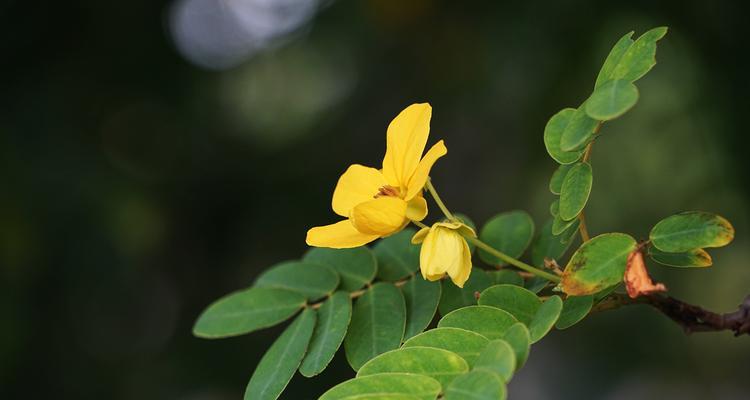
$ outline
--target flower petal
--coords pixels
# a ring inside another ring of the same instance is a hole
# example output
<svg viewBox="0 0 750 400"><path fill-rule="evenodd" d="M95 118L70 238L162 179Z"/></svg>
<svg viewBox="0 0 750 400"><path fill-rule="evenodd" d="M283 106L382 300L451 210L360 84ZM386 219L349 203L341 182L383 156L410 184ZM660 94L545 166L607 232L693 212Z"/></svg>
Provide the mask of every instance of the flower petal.
<svg viewBox="0 0 750 400"><path fill-rule="evenodd" d="M455 269L446 271L455 285L462 288L469 277L472 269L471 256L471 251L469 247L467 242L461 237L462 245L462 252L460 261Z"/></svg>
<svg viewBox="0 0 750 400"><path fill-rule="evenodd" d="M422 243L425 239L426 235L430 232L430 228L426 227L421 229L412 237L411 242L413 244L418 244Z"/></svg>
<svg viewBox="0 0 750 400"><path fill-rule="evenodd" d="M447 154L447 149L442 139L432 146L419 163L413 174L409 179L407 186L407 191L405 199L409 200L421 192L424 187L429 176L430 171L435 162L441 157Z"/></svg>
<svg viewBox="0 0 750 400"><path fill-rule="evenodd" d="M425 147L429 133L432 109L430 105L426 103L412 104L401 112L390 124L387 131L387 145L386 152L383 162L383 174L390 185L405 190L409 180L416 169Z"/></svg>
<svg viewBox="0 0 750 400"><path fill-rule="evenodd" d="M352 223L357 230L363 233L372 235L387 236L396 232L403 228L408 221L406 217L407 203L400 198L388 196L384 196L361 203L352 209L350 216Z"/></svg>
<svg viewBox="0 0 750 400"><path fill-rule="evenodd" d="M436 280L443 276L445 272L436 261L439 261L439 256L437 250L437 228L433 225L424 238L420 251L420 270L424 279L429 280ZM423 229L420 233L425 230Z"/></svg>
<svg viewBox="0 0 750 400"><path fill-rule="evenodd" d="M380 188L388 184L387 183L382 173L377 169L355 164L349 167L339 179L333 194L332 203L332 207L335 213L344 217L348 217L352 209L357 205L364 202L372 200Z"/></svg>
<svg viewBox="0 0 750 400"><path fill-rule="evenodd" d="M378 235L374 235L364 234L355 229L350 220L344 220L330 225L315 227L307 231L306 243L311 246L319 247L340 248L351 248L364 245L378 238Z"/></svg>
<svg viewBox="0 0 750 400"><path fill-rule="evenodd" d="M414 198L407 202L406 216L409 220L416 221L422 221L426 217L428 212L426 200L421 196L414 197Z"/></svg>

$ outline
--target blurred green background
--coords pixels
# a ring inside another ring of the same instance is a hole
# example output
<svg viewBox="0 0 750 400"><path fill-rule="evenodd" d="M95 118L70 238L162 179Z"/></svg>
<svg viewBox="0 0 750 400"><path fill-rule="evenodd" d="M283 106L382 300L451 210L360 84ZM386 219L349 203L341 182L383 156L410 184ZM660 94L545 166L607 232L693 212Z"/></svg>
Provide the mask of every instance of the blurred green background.
<svg viewBox="0 0 750 400"><path fill-rule="evenodd" d="M529 209L540 227L548 215L547 179L556 166L543 149L542 132L547 119L561 108L578 105L591 91L598 69L612 44L624 33L668 24L670 32L659 46L657 67L639 83L642 99L629 114L605 126L593 154L595 184L587 214L592 233L622 231L643 238L658 219L684 209L704 209L722 214L733 222L738 234L732 246L714 251L714 268L684 271L652 266L652 272L677 297L721 311L731 311L750 290L750 206L750 164L745 145L748 91L747 19L741 2L675 1L465 2L407 1L224 0L28 2L0 1L0 159L0 394L1 398L239 399L256 363L281 328L217 342L192 338L191 325L202 308L221 295L250 284L265 267L303 254L306 229L334 221L329 199L338 176L351 162L377 166L383 154L386 124L409 103L429 101L434 108L431 142L444 138L450 153L433 168L433 179L449 205L481 223L499 211ZM509 386L512 399L747 399L750 340L723 333L684 335L676 325L647 308L634 307L593 316L571 330L555 332L533 348L530 360ZM353 375L340 356L331 368L314 381L295 376L283 399L314 399L328 387Z"/></svg>

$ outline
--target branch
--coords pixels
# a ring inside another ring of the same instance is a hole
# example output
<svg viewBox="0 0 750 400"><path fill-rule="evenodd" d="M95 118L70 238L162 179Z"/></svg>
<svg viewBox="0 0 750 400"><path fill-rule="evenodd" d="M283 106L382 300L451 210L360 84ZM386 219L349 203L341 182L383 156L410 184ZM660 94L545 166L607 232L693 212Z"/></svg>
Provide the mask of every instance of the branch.
<svg viewBox="0 0 750 400"><path fill-rule="evenodd" d="M686 333L732 330L737 337L743 334L750 334L750 295L746 296L735 312L721 314L706 310L702 307L686 303L673 297L655 294L643 296L633 299L624 294L613 293L595 306L591 312L595 312L616 309L622 306L636 304L647 304L671 319L683 328Z"/></svg>

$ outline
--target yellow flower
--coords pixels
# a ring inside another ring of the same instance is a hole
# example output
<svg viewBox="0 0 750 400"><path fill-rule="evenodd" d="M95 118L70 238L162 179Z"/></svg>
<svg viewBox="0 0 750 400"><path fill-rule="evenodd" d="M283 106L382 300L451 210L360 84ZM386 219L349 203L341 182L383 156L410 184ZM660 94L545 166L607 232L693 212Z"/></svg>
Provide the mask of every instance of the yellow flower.
<svg viewBox="0 0 750 400"><path fill-rule="evenodd" d="M417 244L422 243L420 254L420 269L424 279L432 281L439 280L447 273L455 285L462 288L470 275L472 266L470 249L463 235L476 237L474 230L461 222L440 222L433 225L429 228L423 228L412 237L412 243Z"/></svg>
<svg viewBox="0 0 750 400"><path fill-rule="evenodd" d="M422 193L432 167L436 160L446 154L447 150L442 140L437 143L422 157L429 133L431 113L431 106L425 103L412 105L403 110L388 126L386 152L381 170L356 164L350 166L340 178L333 194L332 207L335 213L347 219L330 225L315 227L308 231L306 241L309 246L337 248L349 248L361 246L381 237L389 236L401 230L411 221L421 221L427 214L427 205Z"/></svg>

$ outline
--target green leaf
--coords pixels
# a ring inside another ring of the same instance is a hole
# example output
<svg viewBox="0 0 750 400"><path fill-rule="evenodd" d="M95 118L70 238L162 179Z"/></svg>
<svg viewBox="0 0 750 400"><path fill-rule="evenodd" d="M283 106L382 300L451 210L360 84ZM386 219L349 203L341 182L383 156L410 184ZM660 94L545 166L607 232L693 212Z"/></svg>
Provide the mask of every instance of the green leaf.
<svg viewBox="0 0 750 400"><path fill-rule="evenodd" d="M441 391L441 386L439 382L432 378L422 375L407 373L385 373L355 378L341 383L324 393L318 400L353 400L358 399L358 396L375 395L407 394L415 396L422 400L434 400Z"/></svg>
<svg viewBox="0 0 750 400"><path fill-rule="evenodd" d="M477 305L479 306L470 306L458 309L447 314L438 322L438 327L452 327L464 329L476 332L491 340L501 338L506 330L517 321L511 314L505 311L494 307Z"/></svg>
<svg viewBox="0 0 750 400"><path fill-rule="evenodd" d="M623 288L624 284L624 282L618 282L618 283L607 288L601 291L594 294L593 296L593 300L594 304L598 304L600 302L612 293L619 288Z"/></svg>
<svg viewBox="0 0 750 400"><path fill-rule="evenodd" d="M593 119L586 114L585 110L586 104L584 103L571 115L567 125L561 134L559 147L562 151L573 152L581 150L589 143L592 138L599 121Z"/></svg>
<svg viewBox="0 0 750 400"><path fill-rule="evenodd" d="M374 279L377 271L377 266L375 256L371 250L366 247L359 247L348 249L313 248L305 254L303 261L321 264L331 268L339 274L341 279L339 290L352 291L359 290Z"/></svg>
<svg viewBox="0 0 750 400"><path fill-rule="evenodd" d="M525 288L535 294L539 292L547 286L551 281L541 277L535 276L526 280L524 284Z"/></svg>
<svg viewBox="0 0 750 400"><path fill-rule="evenodd" d="M560 195L559 216L562 220L569 221L577 217L584 208L588 200L592 185L593 178L592 169L589 163L585 162L581 162L573 166L565 177Z"/></svg>
<svg viewBox="0 0 750 400"><path fill-rule="evenodd" d="M299 293L311 300L319 299L333 292L339 284L339 276L332 269L322 265L308 262L289 261L280 263L261 274L256 281L254 286L260 287L286 289Z"/></svg>
<svg viewBox="0 0 750 400"><path fill-rule="evenodd" d="M531 343L534 343L538 341L547 334L557 321L560 316L563 307L563 303L560 297L556 295L550 297L539 307L530 324L529 325L529 330Z"/></svg>
<svg viewBox="0 0 750 400"><path fill-rule="evenodd" d="M485 271L478 268L473 268L468 279L465 283L463 288L459 288L451 282L447 280L442 280L442 294L439 306L440 315L445 315L456 309L467 306L477 304L477 300L475 296L475 292L481 292L494 283Z"/></svg>
<svg viewBox="0 0 750 400"><path fill-rule="evenodd" d="M412 228L407 228L398 233L381 240L374 246L374 250L378 263L377 277L386 281L396 281L404 278L410 275L419 269L419 256L420 246L411 244L411 238L416 232Z"/></svg>
<svg viewBox="0 0 750 400"><path fill-rule="evenodd" d="M638 90L634 84L626 80L612 80L602 85L595 90L586 102L585 110L588 116L596 120L603 121L608 121L616 118L622 115L635 105L639 96Z"/></svg>
<svg viewBox="0 0 750 400"><path fill-rule="evenodd" d="M559 199L555 199L550 205L549 211L552 216L555 217L559 214L559 206L560 202Z"/></svg>
<svg viewBox="0 0 750 400"><path fill-rule="evenodd" d="M519 322L514 324L507 329L502 338L504 340L513 348L516 359L516 369L520 369L525 363L528 357L530 350L530 334L528 328L524 324Z"/></svg>
<svg viewBox="0 0 750 400"><path fill-rule="evenodd" d="M255 370L246 388L244 399L249 400L273 400L278 398L289 382L298 368L307 349L316 321L316 310L306 309L282 334L273 344L263 356Z"/></svg>
<svg viewBox="0 0 750 400"><path fill-rule="evenodd" d="M531 258L532 264L538 267L543 267L545 257L555 260L560 260L567 251L571 244L573 236L570 235L564 238L569 240L562 241L560 237L553 235L552 230L553 220L548 220L543 227L532 243L531 248Z"/></svg>
<svg viewBox="0 0 750 400"><path fill-rule="evenodd" d="M621 79L633 82L639 79L652 69L656 62L655 56L656 52L656 42L662 38L667 32L667 27L657 27L646 32L642 35L626 50L613 70L611 75L611 79Z"/></svg>
<svg viewBox="0 0 750 400"><path fill-rule="evenodd" d="M475 332L458 328L445 327L432 329L411 338L404 343L403 347L410 347L417 346L438 348L450 351L455 353L462 357L467 363L471 367L476 359L490 340Z"/></svg>
<svg viewBox="0 0 750 400"><path fill-rule="evenodd" d="M520 257L529 245L534 235L534 223L529 214L524 211L518 210L499 214L492 218L483 226L479 235L480 240L511 257L516 258ZM480 259L489 264L494 265L502 265L505 263L496 257L480 249L479 252Z"/></svg>
<svg viewBox="0 0 750 400"><path fill-rule="evenodd" d="M575 111L577 110L570 108L566 108L552 116L545 127L544 134L544 140L545 146L549 154L554 160L560 164L572 164L579 160L583 154L583 150L575 151L563 151L560 146L562 135Z"/></svg>
<svg viewBox="0 0 750 400"><path fill-rule="evenodd" d="M352 310L351 301L347 292L340 291L333 294L318 310L318 318L308 351L299 369L300 373L306 377L311 377L319 374L326 368L343 342L350 322Z"/></svg>
<svg viewBox="0 0 750 400"><path fill-rule="evenodd" d="M612 73L619 63L621 58L634 42L631 35L635 32L631 31L620 38L616 44L614 45L606 59L597 77L595 88L597 88L603 84L611 80Z"/></svg>
<svg viewBox="0 0 750 400"><path fill-rule="evenodd" d="M206 308L195 323L193 330L195 336L203 338L221 338L240 335L275 325L289 318L305 305L306 301L302 295L287 290L266 288L250 288L227 295L219 299Z"/></svg>
<svg viewBox="0 0 750 400"><path fill-rule="evenodd" d="M689 211L670 216L656 224L650 233L650 240L656 248L664 252L676 253L688 251L699 248L706 248L721 247L730 243L734 237L734 227L724 218L715 214L698 211Z"/></svg>
<svg viewBox="0 0 750 400"><path fill-rule="evenodd" d="M478 301L479 305L495 307L506 311L514 316L519 321L527 325L529 325L537 311L541 305L540 299L532 292L522 287L507 284L493 286L483 291Z"/></svg>
<svg viewBox="0 0 750 400"><path fill-rule="evenodd" d="M561 243L572 242L577 236L579 232L580 221L577 217L574 221L574 223L569 226L562 232L558 236Z"/></svg>
<svg viewBox="0 0 750 400"><path fill-rule="evenodd" d="M695 249L684 252L674 253L663 252L653 246L649 246L649 256L655 261L663 265L675 267L708 267L712 265L712 258L704 249Z"/></svg>
<svg viewBox="0 0 750 400"><path fill-rule="evenodd" d="M561 236L565 238L571 237L573 233L577 230L580 222L579 219L563 220L558 213L553 220L551 231L554 236ZM560 238L561 242L565 239Z"/></svg>
<svg viewBox="0 0 750 400"><path fill-rule="evenodd" d="M508 342L502 339L496 339L487 344L476 361L473 369L484 369L495 373L501 377L506 382L510 381L516 368L516 359L514 351Z"/></svg>
<svg viewBox="0 0 750 400"><path fill-rule="evenodd" d="M566 175L570 168L570 165L560 165L555 171L552 176L549 183L549 188L550 192L556 195L560 194L562 183Z"/></svg>
<svg viewBox="0 0 750 400"><path fill-rule="evenodd" d="M345 352L347 360L354 370L358 370L362 365L374 357L385 352L398 348L401 343L405 329L406 313L403 295L395 286L389 283L377 283L356 301L353 309L349 332L344 341Z"/></svg>
<svg viewBox="0 0 750 400"><path fill-rule="evenodd" d="M618 283L622 280L629 255L636 247L636 241L631 236L620 233L609 233L597 236L581 245L571 258L566 267L563 275L561 284L564 292L569 295L582 295L593 294Z"/></svg>
<svg viewBox="0 0 750 400"><path fill-rule="evenodd" d="M455 377L469 371L469 367L465 360L457 354L447 350L431 347L408 347L384 353L372 359L362 366L357 373L358 377L388 372L416 373L434 378L440 383L442 387L446 387Z"/></svg>
<svg viewBox="0 0 750 400"><path fill-rule="evenodd" d="M385 394L373 394L359 395L355 395L348 397L342 399L344 400L420 400L420 397L412 395L406 394L398 394L389 393Z"/></svg>
<svg viewBox="0 0 750 400"><path fill-rule="evenodd" d="M555 325L556 328L562 330L571 327L583 319L589 312L593 306L593 296L589 295L584 296L568 296L563 302L563 306L562 311Z"/></svg>
<svg viewBox="0 0 750 400"><path fill-rule="evenodd" d="M405 283L401 288L405 301L407 318L403 340L410 338L422 332L429 324L432 320L436 312L441 296L441 286L440 282L432 282L425 280L420 276L414 276Z"/></svg>
<svg viewBox="0 0 750 400"><path fill-rule="evenodd" d="M524 280L516 271L504 269L493 271L486 271L491 280L493 285L505 284L509 284L519 286L524 286Z"/></svg>
<svg viewBox="0 0 750 400"><path fill-rule="evenodd" d="M507 396L505 385L501 377L491 372L484 370L476 370L458 377L446 388L444 399L447 400L505 400Z"/></svg>

